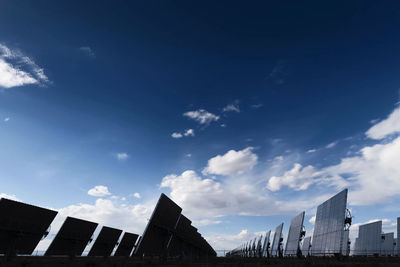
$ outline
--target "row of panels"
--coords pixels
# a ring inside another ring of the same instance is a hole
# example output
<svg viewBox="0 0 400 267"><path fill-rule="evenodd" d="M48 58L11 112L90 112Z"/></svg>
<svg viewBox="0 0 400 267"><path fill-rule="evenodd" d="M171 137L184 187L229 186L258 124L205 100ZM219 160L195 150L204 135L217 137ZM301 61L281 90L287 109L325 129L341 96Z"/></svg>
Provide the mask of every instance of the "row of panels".
<svg viewBox="0 0 400 267"><path fill-rule="evenodd" d="M250 241L229 252L226 256L253 257L272 257L277 256L281 257L286 256L291 257L295 256L299 257L312 254L317 256L336 255L348 255L350 250L349 233L349 228L351 224L351 217L346 208L348 190L345 189L318 206L316 216L315 226L313 234L313 245L311 245L311 237L304 238L305 234L304 221L305 212L303 211L292 219L289 230L285 249L283 249L283 238L282 233L283 227L283 223L277 226L271 244L270 241L270 235L271 231L268 231L264 237L260 237ZM303 242L302 246L299 245Z"/></svg>
<svg viewBox="0 0 400 267"><path fill-rule="evenodd" d="M41 239L47 236L49 227L58 213L55 211L3 198L0 201L0 233L0 254L9 255L16 255L20 254L27 255L31 255ZM71 256L80 256L89 242L90 244L93 233L99 224L92 222L71 217L67 217L45 253L46 256L64 255ZM137 234L125 232L120 242L118 242L123 230L103 226L98 236L90 250L87 256L110 256L116 245L118 246L113 256L129 256L133 249L138 238Z"/></svg>
<svg viewBox="0 0 400 267"><path fill-rule="evenodd" d="M199 259L217 256L214 250L191 223L191 221L181 213L182 209L165 195L161 194L160 198L155 208L142 237L138 239L138 234L125 232L120 242L118 242L123 230L103 226L87 256L110 256L117 244L118 246L113 256L130 256L135 246L133 254L140 257L145 256L176 257L191 259ZM0 203L0 249L0 254L9 255L31 255L41 239L47 236L49 227L57 214L56 211L30 205L7 199L1 198ZM67 217L45 253L44 256L80 256L89 242L99 224L71 217Z"/></svg>

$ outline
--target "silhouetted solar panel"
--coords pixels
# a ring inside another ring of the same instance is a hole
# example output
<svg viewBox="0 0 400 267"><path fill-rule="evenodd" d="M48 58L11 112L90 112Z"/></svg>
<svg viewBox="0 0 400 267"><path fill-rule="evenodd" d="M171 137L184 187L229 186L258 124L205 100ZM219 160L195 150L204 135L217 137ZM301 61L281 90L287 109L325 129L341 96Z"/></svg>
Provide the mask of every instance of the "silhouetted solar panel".
<svg viewBox="0 0 400 267"><path fill-rule="evenodd" d="M46 256L61 255L76 256L80 256L89 242L98 224L92 222L79 219L71 217L67 217L62 226L47 250L45 254Z"/></svg>
<svg viewBox="0 0 400 267"><path fill-rule="evenodd" d="M122 230L117 229L104 226L103 226L96 240L90 250L88 254L88 256L103 256L105 257L110 256L122 232Z"/></svg>
<svg viewBox="0 0 400 267"><path fill-rule="evenodd" d="M378 221L358 226L359 230L357 244L357 249L355 252L356 255L368 255L379 254L381 249L381 241L382 225L382 221Z"/></svg>
<svg viewBox="0 0 400 267"><path fill-rule="evenodd" d="M167 246L170 241L171 237L176 225L178 219L182 210L181 208L164 194L161 194L160 198L150 219L145 230L142 238L135 251L135 255L141 256L142 255L166 255L168 251L167 250Z"/></svg>
<svg viewBox="0 0 400 267"><path fill-rule="evenodd" d="M39 242L46 232L57 213L58 212L50 210L15 201L3 198L0 201L0 254L32 254L32 253Z"/></svg>
<svg viewBox="0 0 400 267"><path fill-rule="evenodd" d="M279 225L278 225L276 229L275 230L274 237L271 248L271 256L279 256L279 253L281 249L280 245L283 238L282 237L283 223Z"/></svg>
<svg viewBox="0 0 400 267"><path fill-rule="evenodd" d="M303 211L291 220L291 222L289 230L288 237L286 241L285 256L297 256L300 251L300 247L299 247L301 239L301 235L303 231L303 225L305 212Z"/></svg>
<svg viewBox="0 0 400 267"><path fill-rule="evenodd" d="M131 253L135 245L137 238L138 240L138 235L136 234L125 232L122 238L120 243L117 248L114 254L114 256L130 256Z"/></svg>
<svg viewBox="0 0 400 267"><path fill-rule="evenodd" d="M382 241L380 255L388 255L386 256L394 255L394 233L392 232L390 233L388 233L382 234Z"/></svg>

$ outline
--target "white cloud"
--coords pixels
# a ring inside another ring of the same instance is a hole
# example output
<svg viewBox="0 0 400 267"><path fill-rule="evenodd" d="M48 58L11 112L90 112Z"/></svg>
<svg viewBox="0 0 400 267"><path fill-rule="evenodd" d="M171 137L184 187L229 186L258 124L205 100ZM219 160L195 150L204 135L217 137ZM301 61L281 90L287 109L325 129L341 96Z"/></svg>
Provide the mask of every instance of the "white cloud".
<svg viewBox="0 0 400 267"><path fill-rule="evenodd" d="M211 225L214 225L222 223L222 221L220 220L200 219L202 220L195 220L191 223L196 227L199 227Z"/></svg>
<svg viewBox="0 0 400 267"><path fill-rule="evenodd" d="M20 86L32 84L37 84L41 85L49 82L48 77L44 74L44 70L37 65L34 61L17 50L12 50L6 46L0 43L0 87L6 88L10 88Z"/></svg>
<svg viewBox="0 0 400 267"><path fill-rule="evenodd" d="M22 201L19 199L14 195L12 195L4 193L0 193L0 198L4 198L16 201Z"/></svg>
<svg viewBox="0 0 400 267"><path fill-rule="evenodd" d="M221 175L240 174L244 172L253 168L257 163L258 159L257 155L252 152L253 148L252 147L248 147L244 149L239 151L232 150L228 151L225 155L218 155L208 160L208 166L203 170L203 174L214 174Z"/></svg>
<svg viewBox="0 0 400 267"><path fill-rule="evenodd" d="M190 136L194 136L195 134L194 135L194 130L192 129L187 129L184 134L184 136L187 136L185 137Z"/></svg>
<svg viewBox="0 0 400 267"><path fill-rule="evenodd" d="M117 153L116 156L118 160L123 161L129 158L129 155L127 153L123 152L119 153Z"/></svg>
<svg viewBox="0 0 400 267"><path fill-rule="evenodd" d="M331 143L330 143L327 145L326 146L327 150L328 149L335 147L337 144L337 142L333 142Z"/></svg>
<svg viewBox="0 0 400 267"><path fill-rule="evenodd" d="M280 190L282 186L287 186L295 190L306 190L314 181L314 177L318 175L313 166L309 166L303 167L300 163L296 163L292 169L284 173L282 177L272 176L269 180L267 184L267 188L272 191L276 191Z"/></svg>
<svg viewBox="0 0 400 267"><path fill-rule="evenodd" d="M88 46L83 46L79 48L79 50L86 54L88 56L92 58L96 57L95 56L95 54L93 50Z"/></svg>
<svg viewBox="0 0 400 267"><path fill-rule="evenodd" d="M99 185L98 185L93 188L91 188L88 192L89 195L97 197L102 197L108 195L110 195L110 191L109 193L108 188L107 186Z"/></svg>
<svg viewBox="0 0 400 267"><path fill-rule="evenodd" d="M223 112L235 112L240 113L240 109L237 101L231 104L228 104L227 106L223 108Z"/></svg>
<svg viewBox="0 0 400 267"><path fill-rule="evenodd" d="M306 152L308 153L312 153L316 152L316 149L311 149Z"/></svg>
<svg viewBox="0 0 400 267"><path fill-rule="evenodd" d="M192 157L192 154L189 153L184 156L191 158L189 157Z"/></svg>
<svg viewBox="0 0 400 267"><path fill-rule="evenodd" d="M224 124L219 125L223 128L227 128L225 127L228 125Z"/></svg>
<svg viewBox="0 0 400 267"><path fill-rule="evenodd" d="M309 219L309 223L314 224L315 224L316 216L315 215L313 216Z"/></svg>
<svg viewBox="0 0 400 267"><path fill-rule="evenodd" d="M142 198L141 197L140 193L136 192L133 194L133 198L134 197L138 199Z"/></svg>
<svg viewBox="0 0 400 267"><path fill-rule="evenodd" d="M177 139L184 137L183 136L181 133L175 132L171 134L171 137Z"/></svg>
<svg viewBox="0 0 400 267"><path fill-rule="evenodd" d="M376 140L385 138L386 136L391 135L396 133L400 133L400 107L398 107L384 120L376 124L372 127L366 132L367 137L371 138Z"/></svg>
<svg viewBox="0 0 400 267"><path fill-rule="evenodd" d="M182 115L201 123L199 124L208 124L214 121L218 121L220 117L207 111L203 109L200 109L198 110L186 112Z"/></svg>
<svg viewBox="0 0 400 267"><path fill-rule="evenodd" d="M8 122L10 119L11 118L8 117L4 118L4 122Z"/></svg>

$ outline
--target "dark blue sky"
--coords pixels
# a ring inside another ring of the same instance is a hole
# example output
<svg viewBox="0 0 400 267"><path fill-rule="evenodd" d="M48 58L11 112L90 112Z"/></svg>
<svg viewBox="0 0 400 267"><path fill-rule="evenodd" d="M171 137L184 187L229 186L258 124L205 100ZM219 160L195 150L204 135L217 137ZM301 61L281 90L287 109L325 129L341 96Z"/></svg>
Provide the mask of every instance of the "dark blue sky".
<svg viewBox="0 0 400 267"><path fill-rule="evenodd" d="M94 198L85 192L96 185L106 185L111 193L123 197L139 191L143 201L151 201L162 192L174 191L174 186L160 187L163 177L170 174L179 175L186 170L195 170L201 180L208 176L225 186L236 184L217 171L202 172L212 158L224 155L230 150L257 155L257 165L249 167L251 174L247 180L263 186L261 196L283 200L336 192L332 185L313 184L305 190L284 187L278 191L264 186L271 176L281 177L297 163L319 169L339 164L343 158L361 154L363 147L375 145L377 139L364 136L374 119L382 121L394 110L399 100L400 76L400 4L396 1L247 1L0 1L0 43L18 56L2 58L17 69L27 70L17 58L28 57L43 71L48 80L19 86L0 85L0 177L3 192L29 202L60 208L77 203L92 203ZM203 124L182 114L202 109L219 118ZM238 216L246 211L229 210L216 215L243 222ZM173 133L183 133L192 128L195 136L171 137ZM284 161L279 168L272 167L276 158ZM227 233L236 232L244 223L238 224ZM341 177L346 181L353 176L346 172ZM236 111L223 111L229 105L236 107ZM229 224L215 223L215 230ZM253 222L258 227L264 224L260 219ZM262 216L276 215L267 211ZM368 219L364 211L360 218ZM238 171L238 177L247 172Z"/></svg>

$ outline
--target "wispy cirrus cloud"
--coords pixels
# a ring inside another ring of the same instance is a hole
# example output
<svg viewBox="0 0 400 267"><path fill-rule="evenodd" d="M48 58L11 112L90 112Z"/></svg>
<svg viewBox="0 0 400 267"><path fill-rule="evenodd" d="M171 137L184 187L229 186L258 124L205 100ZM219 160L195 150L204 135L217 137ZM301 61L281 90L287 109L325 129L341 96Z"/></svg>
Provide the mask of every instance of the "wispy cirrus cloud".
<svg viewBox="0 0 400 267"><path fill-rule="evenodd" d="M118 160L120 161L124 161L128 159L129 157L129 155L125 152L122 152L118 153L115 155Z"/></svg>
<svg viewBox="0 0 400 267"><path fill-rule="evenodd" d="M14 49L11 49L3 44L0 44L0 87L8 89L9 88L33 84L42 85L49 83L49 79L45 74L43 68L41 68L30 58L18 50Z"/></svg>
<svg viewBox="0 0 400 267"><path fill-rule="evenodd" d="M236 101L234 102L230 104L229 104L223 108L223 112L235 112L240 113L239 101Z"/></svg>
<svg viewBox="0 0 400 267"><path fill-rule="evenodd" d="M80 51L86 55L91 58L94 58L95 56L95 54L92 48L88 46L81 46L79 49Z"/></svg>

